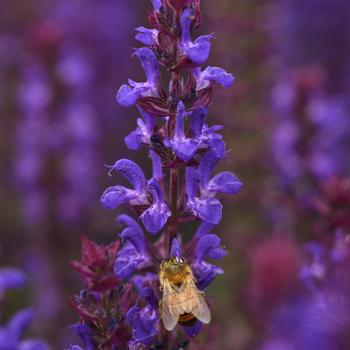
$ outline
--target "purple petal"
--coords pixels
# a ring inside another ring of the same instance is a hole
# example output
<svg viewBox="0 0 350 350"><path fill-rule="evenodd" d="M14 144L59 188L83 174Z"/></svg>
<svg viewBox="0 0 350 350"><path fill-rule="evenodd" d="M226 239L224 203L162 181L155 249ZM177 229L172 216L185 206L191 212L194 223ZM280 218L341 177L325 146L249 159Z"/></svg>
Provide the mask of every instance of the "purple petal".
<svg viewBox="0 0 350 350"><path fill-rule="evenodd" d="M209 66L202 72L198 75L197 73L197 90L200 90L205 88L211 85L211 83L217 83L221 85L225 88L232 86L234 79L232 75L232 74L227 73L224 69L216 67L213 67Z"/></svg>
<svg viewBox="0 0 350 350"><path fill-rule="evenodd" d="M22 287L26 280L26 278L24 274L19 270L11 267L6 267L8 268L4 268L0 269L0 294L3 292L7 289L18 288Z"/></svg>
<svg viewBox="0 0 350 350"><path fill-rule="evenodd" d="M151 284L156 281L158 280L158 276L156 274L152 273L147 273L144 275L134 275L131 279L131 280L138 292L139 294L145 286Z"/></svg>
<svg viewBox="0 0 350 350"><path fill-rule="evenodd" d="M214 169L221 159L223 159L225 146L224 142L218 139L216 139L211 142L209 150L205 154L202 159L198 168L198 173L200 174L201 182L201 187L206 189L212 173Z"/></svg>
<svg viewBox="0 0 350 350"><path fill-rule="evenodd" d="M147 182L144 174L141 168L134 162L130 160L126 159L121 159L116 162L113 166L110 166L110 170L109 175L114 170L115 170L122 174L124 178L126 178L133 186L136 191L140 193L146 191Z"/></svg>
<svg viewBox="0 0 350 350"><path fill-rule="evenodd" d="M207 59L209 55L211 45L210 42L213 36L211 35L207 35L199 37L193 42L192 42L190 30L193 17L193 10L187 7L182 13L180 21L181 27L181 39L180 48L185 55L193 62L200 65L204 63Z"/></svg>
<svg viewBox="0 0 350 350"><path fill-rule="evenodd" d="M107 188L102 195L100 200L105 209L115 209L121 205L128 203L131 200L137 197L138 193L136 191L128 189L122 186L114 186Z"/></svg>
<svg viewBox="0 0 350 350"><path fill-rule="evenodd" d="M143 231L141 227L138 223L136 223L138 222L128 215L124 214L122 214L117 217L117 221L124 225L133 229L140 232L141 235L143 235Z"/></svg>
<svg viewBox="0 0 350 350"><path fill-rule="evenodd" d="M134 89L129 86L125 84L119 88L119 89L117 93L117 100L120 105L126 107L130 107L134 105L141 94L141 91L138 89Z"/></svg>
<svg viewBox="0 0 350 350"><path fill-rule="evenodd" d="M219 267L203 261L199 262L194 262L192 266L196 279L196 284L198 288L198 289L203 290L207 288L215 278L217 274L223 274L224 271Z"/></svg>
<svg viewBox="0 0 350 350"><path fill-rule="evenodd" d="M129 107L135 104L139 97L144 96L142 97L157 95L157 89L160 84L160 80L159 69L157 59L154 53L151 49L147 48L141 48L135 50L135 55L138 57L145 72L147 81L142 83L137 83L130 79L128 80L129 85L123 84L118 91L117 96L117 100L120 105L127 107Z"/></svg>
<svg viewBox="0 0 350 350"><path fill-rule="evenodd" d="M180 159L184 161L188 161L191 160L197 151L199 147L200 143L200 141L196 139L192 139L186 138L184 139L175 141L172 140L166 143L167 146L171 146L171 147L174 152Z"/></svg>
<svg viewBox="0 0 350 350"><path fill-rule="evenodd" d="M149 144L152 133L154 128L156 124L155 122L155 118L151 115L147 113L141 108L138 105L137 107L139 111L142 116L142 119L138 117L137 121L138 127L127 136L126 136L124 140L128 148L133 150L137 150L145 144Z"/></svg>
<svg viewBox="0 0 350 350"><path fill-rule="evenodd" d="M225 171L218 174L213 177L209 182L208 186L208 190L214 192L220 192L230 194L234 194L238 193L241 189L243 185L233 173Z"/></svg>
<svg viewBox="0 0 350 350"><path fill-rule="evenodd" d="M158 181L159 181L163 178L162 163L160 156L155 152L152 150L150 150L149 153L149 157L151 158L152 162L152 177Z"/></svg>
<svg viewBox="0 0 350 350"><path fill-rule="evenodd" d="M194 167L187 167L185 171L186 171L185 175L186 185L186 193L189 200L193 199L197 194L199 190L199 175L197 171Z"/></svg>
<svg viewBox="0 0 350 350"><path fill-rule="evenodd" d="M153 6L156 11L159 11L162 6L162 0L151 0Z"/></svg>
<svg viewBox="0 0 350 350"><path fill-rule="evenodd" d="M195 236L198 239L210 233L215 225L211 224L207 222L202 222L196 231Z"/></svg>
<svg viewBox="0 0 350 350"><path fill-rule="evenodd" d="M149 261L149 256L146 254L140 254L134 246L129 241L118 251L117 256L114 267L114 271L117 276L124 279L128 279L132 274L136 270L146 265Z"/></svg>
<svg viewBox="0 0 350 350"><path fill-rule="evenodd" d="M206 144L209 146L213 141L218 140L222 140L222 135L221 135L215 132L221 130L224 128L220 125L215 125L211 127L208 127L205 123L203 126L201 138L202 143Z"/></svg>
<svg viewBox="0 0 350 350"><path fill-rule="evenodd" d="M207 257L211 259L218 260L222 258L227 255L227 251L222 248L221 245L221 240L217 235L213 234L208 234L204 236L203 236L197 241L195 253L196 259L200 261L205 259Z"/></svg>
<svg viewBox="0 0 350 350"><path fill-rule="evenodd" d="M183 328L186 334L190 337L194 337L198 335L202 328L203 324L203 323L198 320L196 320L195 324L190 326L183 326Z"/></svg>
<svg viewBox="0 0 350 350"><path fill-rule="evenodd" d="M202 134L204 123L205 120L208 112L208 109L206 108L200 107L193 112L191 118L191 129L193 133L194 137L199 138Z"/></svg>
<svg viewBox="0 0 350 350"><path fill-rule="evenodd" d="M156 297L152 288L150 287L144 287L140 294L140 298L144 299L152 308L157 309L158 309L158 301Z"/></svg>
<svg viewBox="0 0 350 350"><path fill-rule="evenodd" d="M133 339L131 340L131 344L140 344L151 345L153 338L157 333L158 314L157 313L157 302L153 302L154 297L152 298L151 294L154 294L150 288L144 288L141 292L141 296L139 297L135 306L130 309L127 313L125 317L127 322L133 331ZM147 304L144 308L138 305L144 304L145 300Z"/></svg>
<svg viewBox="0 0 350 350"><path fill-rule="evenodd" d="M93 343L92 342L92 332L90 328L85 324L79 324L76 324L72 327L78 336L83 340L84 344L84 349L87 350L93 350L95 347Z"/></svg>
<svg viewBox="0 0 350 350"><path fill-rule="evenodd" d="M162 192L160 187L158 183L155 179L152 179L149 184L149 189L153 197L153 204L145 211L143 213L140 217L147 231L151 233L157 233L163 228L167 221L168 217L170 217L171 213L167 205L164 201Z"/></svg>
<svg viewBox="0 0 350 350"><path fill-rule="evenodd" d="M222 205L218 199L212 198L205 199L199 198L195 198L189 202L190 207L195 215L207 222L213 224L217 224L221 221L222 215Z"/></svg>
<svg viewBox="0 0 350 350"><path fill-rule="evenodd" d="M143 234L144 233L137 230L136 230L131 227L126 227L120 234L121 239L122 238L123 242L130 242L136 249L139 254L144 255L146 254L146 247L145 238Z"/></svg>
<svg viewBox="0 0 350 350"><path fill-rule="evenodd" d="M190 45L185 49L184 50L191 61L199 65L205 63L209 56L210 51L211 47L211 43L210 41L213 37L212 33L211 35L206 35L198 37L194 42L192 45Z"/></svg>
<svg viewBox="0 0 350 350"><path fill-rule="evenodd" d="M143 120L148 134L151 134L156 125L156 121L154 116L151 115L142 109L141 107L137 106L137 108L142 117Z"/></svg>
<svg viewBox="0 0 350 350"><path fill-rule="evenodd" d="M157 42L157 39L159 32L157 29L149 29L141 26L135 29L138 33L135 37L135 39L146 45L152 46L153 44Z"/></svg>
<svg viewBox="0 0 350 350"><path fill-rule="evenodd" d="M158 62L157 58L153 51L149 48L143 48L137 49L135 50L135 54L139 59L144 70L146 75L147 81L149 84L155 87L159 84L160 80L160 76Z"/></svg>
<svg viewBox="0 0 350 350"><path fill-rule="evenodd" d="M181 42L184 44L192 41L191 36L190 29L192 21L193 12L190 8L186 8L182 13L180 21L181 29Z"/></svg>
<svg viewBox="0 0 350 350"><path fill-rule="evenodd" d="M123 139L127 147L132 150L139 150L144 143L143 135L140 133L138 129L134 130L136 131L133 131Z"/></svg>
<svg viewBox="0 0 350 350"><path fill-rule="evenodd" d="M171 247L171 251L170 255L173 257L178 257L179 259L181 255L181 251L180 246L178 241L179 240L175 238L172 240Z"/></svg>
<svg viewBox="0 0 350 350"><path fill-rule="evenodd" d="M186 113L184 105L182 101L180 101L177 108L176 117L175 133L172 139L165 140L165 145L172 148L176 155L181 159L185 161L189 161L193 157L197 150L200 144L200 140L193 138L186 138L184 130L184 120Z"/></svg>

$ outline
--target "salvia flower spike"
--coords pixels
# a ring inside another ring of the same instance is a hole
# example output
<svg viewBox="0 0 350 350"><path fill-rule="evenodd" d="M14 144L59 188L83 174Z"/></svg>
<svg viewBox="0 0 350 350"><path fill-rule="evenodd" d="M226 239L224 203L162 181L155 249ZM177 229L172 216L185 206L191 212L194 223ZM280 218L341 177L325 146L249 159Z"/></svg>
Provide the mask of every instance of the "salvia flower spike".
<svg viewBox="0 0 350 350"><path fill-rule="evenodd" d="M94 269L92 258L83 258L80 263L73 263L87 284L87 289L73 300L73 304L83 320L88 320L79 333L85 343L94 346L109 346L126 345L129 349L154 348L171 348L178 349L189 343L188 338L196 336L211 319L209 309L204 292L216 276L225 272L220 267L209 263L206 259L219 260L227 254L220 237L211 231L221 221L223 205L217 194L236 194L241 190L242 184L236 175L228 171L215 173L215 168L226 155L225 144L218 125L208 125L208 108L213 96L214 87L221 86L228 89L235 79L221 67L201 67L209 57L213 34L194 37L193 30L201 24L200 0L152 0L153 10L148 14L151 28L141 27L136 28L136 39L146 47L136 48L134 54L139 60L146 75L145 82L130 81L121 86L117 94L117 101L124 107L136 106L140 116L137 120L137 128L124 138L127 147L132 150L147 149L152 165L152 174L148 175L134 161L126 159L119 160L109 167L109 175L122 175L131 186L113 185L106 189L101 198L102 206L112 210L124 205L132 212L131 216L124 214L118 216L117 221L124 227L120 233L121 247L114 246L115 257L110 260L102 259L101 265L108 276L114 272L115 279L95 290L103 280ZM112 329L104 328L107 320L98 315L97 310L105 309L109 302L116 311ZM182 238L182 224L198 221L198 230L190 237ZM105 329L103 337L96 334L96 329ZM100 247L97 251L111 251L108 247L104 250ZM128 330L122 337L122 330Z"/></svg>

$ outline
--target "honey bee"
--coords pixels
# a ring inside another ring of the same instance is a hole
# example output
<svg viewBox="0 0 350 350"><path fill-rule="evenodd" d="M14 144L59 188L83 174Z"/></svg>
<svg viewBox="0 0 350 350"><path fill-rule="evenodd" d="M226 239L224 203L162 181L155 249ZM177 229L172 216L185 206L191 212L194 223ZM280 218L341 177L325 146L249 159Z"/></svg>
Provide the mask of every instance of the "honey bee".
<svg viewBox="0 0 350 350"><path fill-rule="evenodd" d="M168 331L172 331L176 327L177 323L184 325L192 325L197 319L203 323L208 324L211 319L210 311L205 300L204 293L196 288L195 279L191 267L181 258L173 257L162 262L159 276L161 289L163 293L162 299L160 303L160 311L164 326Z"/></svg>

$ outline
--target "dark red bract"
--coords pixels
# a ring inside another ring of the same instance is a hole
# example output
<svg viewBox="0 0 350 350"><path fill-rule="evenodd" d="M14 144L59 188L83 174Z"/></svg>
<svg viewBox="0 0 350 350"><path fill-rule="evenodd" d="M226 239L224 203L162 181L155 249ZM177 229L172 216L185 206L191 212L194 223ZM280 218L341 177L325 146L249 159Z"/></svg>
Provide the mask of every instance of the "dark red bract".
<svg viewBox="0 0 350 350"><path fill-rule="evenodd" d="M80 261L71 261L71 266L80 273L82 279L86 285L87 289L94 291L105 291L115 287L121 282L113 273L115 258L121 242L117 241L107 246L97 244L89 240L85 237L82 237L82 256Z"/></svg>

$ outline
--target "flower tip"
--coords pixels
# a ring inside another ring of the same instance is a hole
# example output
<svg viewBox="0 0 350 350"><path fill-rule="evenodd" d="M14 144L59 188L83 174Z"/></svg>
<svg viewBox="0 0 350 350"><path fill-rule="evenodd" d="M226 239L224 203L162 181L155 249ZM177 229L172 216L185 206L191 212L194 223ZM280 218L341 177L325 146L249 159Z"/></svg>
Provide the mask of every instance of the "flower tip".
<svg viewBox="0 0 350 350"><path fill-rule="evenodd" d="M222 86L225 88L229 88L234 84L235 80L234 76L232 74L228 73L227 72L227 76L226 74L222 79Z"/></svg>
<svg viewBox="0 0 350 350"><path fill-rule="evenodd" d="M135 104L139 96L138 95L131 87L125 84L119 88L119 89L117 93L116 98L117 101L121 106L129 108Z"/></svg>

